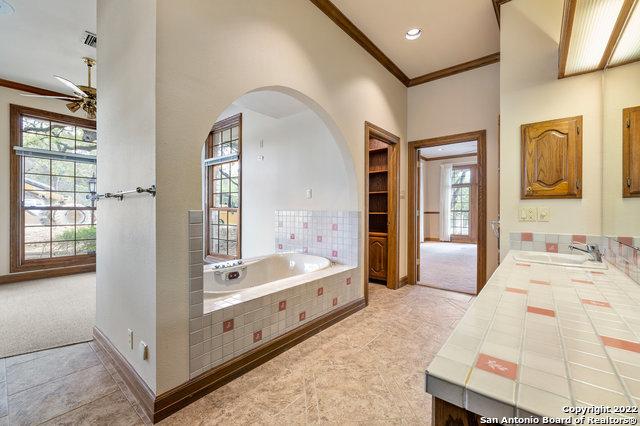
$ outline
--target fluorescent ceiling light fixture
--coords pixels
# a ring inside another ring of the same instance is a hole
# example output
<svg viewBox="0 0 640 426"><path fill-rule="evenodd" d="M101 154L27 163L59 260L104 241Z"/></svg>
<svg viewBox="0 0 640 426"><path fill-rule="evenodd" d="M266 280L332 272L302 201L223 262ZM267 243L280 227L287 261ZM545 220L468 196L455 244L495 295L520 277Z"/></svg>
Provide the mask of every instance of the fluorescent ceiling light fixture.
<svg viewBox="0 0 640 426"><path fill-rule="evenodd" d="M572 75L592 71L598 69L625 0L576 0L575 12L565 71L565 75Z"/></svg>
<svg viewBox="0 0 640 426"><path fill-rule="evenodd" d="M405 37L408 40L415 40L421 36L422 32L422 30L418 28L414 28L410 29L406 32Z"/></svg>
<svg viewBox="0 0 640 426"><path fill-rule="evenodd" d="M640 2L637 1L618 42L613 53L609 66L619 65L635 61L640 59Z"/></svg>
<svg viewBox="0 0 640 426"><path fill-rule="evenodd" d="M15 11L14 7L7 1L5 0L0 0L0 15L6 15L14 13Z"/></svg>

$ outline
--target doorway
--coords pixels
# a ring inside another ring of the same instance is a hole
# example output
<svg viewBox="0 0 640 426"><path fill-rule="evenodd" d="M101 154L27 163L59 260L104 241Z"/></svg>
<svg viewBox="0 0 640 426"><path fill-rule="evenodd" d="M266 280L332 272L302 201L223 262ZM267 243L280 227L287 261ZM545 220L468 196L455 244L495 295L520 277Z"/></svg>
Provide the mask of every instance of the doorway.
<svg viewBox="0 0 640 426"><path fill-rule="evenodd" d="M365 225L367 240L365 247L365 283L377 283L385 285L391 289L399 288L398 263L398 234L399 162L399 138L383 129L365 121Z"/></svg>
<svg viewBox="0 0 640 426"><path fill-rule="evenodd" d="M408 282L417 284L470 294L477 294L485 283L486 270L486 131L479 131L409 142L409 195Z"/></svg>

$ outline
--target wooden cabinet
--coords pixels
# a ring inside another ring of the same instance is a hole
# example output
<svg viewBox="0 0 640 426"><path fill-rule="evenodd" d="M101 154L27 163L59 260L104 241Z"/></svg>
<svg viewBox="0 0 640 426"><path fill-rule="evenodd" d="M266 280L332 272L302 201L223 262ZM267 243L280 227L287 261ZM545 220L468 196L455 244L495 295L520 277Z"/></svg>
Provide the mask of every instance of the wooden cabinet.
<svg viewBox="0 0 640 426"><path fill-rule="evenodd" d="M640 197L640 106L627 108L623 109L623 197Z"/></svg>
<svg viewBox="0 0 640 426"><path fill-rule="evenodd" d="M560 198L582 198L582 116L521 125L521 199Z"/></svg>
<svg viewBox="0 0 640 426"><path fill-rule="evenodd" d="M387 276L387 253L388 255L387 239L386 235L375 236L375 233L369 233L369 277L376 279L386 280Z"/></svg>

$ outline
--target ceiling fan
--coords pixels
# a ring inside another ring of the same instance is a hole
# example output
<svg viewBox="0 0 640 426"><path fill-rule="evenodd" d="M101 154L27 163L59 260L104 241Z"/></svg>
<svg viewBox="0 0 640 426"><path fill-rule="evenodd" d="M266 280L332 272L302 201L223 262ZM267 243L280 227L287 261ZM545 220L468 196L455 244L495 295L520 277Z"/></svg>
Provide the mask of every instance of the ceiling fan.
<svg viewBox="0 0 640 426"><path fill-rule="evenodd" d="M22 96L58 99L72 101L66 104L67 108L72 112L77 112L81 107L87 114L88 118L92 119L96 119L97 101L97 93L95 88L91 86L91 74L92 68L97 63L94 59L87 57L82 57L88 69L88 81L87 86L77 85L69 80L57 75L53 75L56 79L73 91L74 95L72 96L52 96L28 94L21 94Z"/></svg>

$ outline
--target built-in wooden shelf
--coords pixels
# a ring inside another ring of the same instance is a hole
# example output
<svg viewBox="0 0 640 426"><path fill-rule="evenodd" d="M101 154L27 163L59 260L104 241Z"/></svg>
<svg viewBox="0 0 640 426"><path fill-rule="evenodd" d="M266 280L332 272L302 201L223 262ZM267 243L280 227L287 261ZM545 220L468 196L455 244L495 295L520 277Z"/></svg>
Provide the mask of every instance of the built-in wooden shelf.
<svg viewBox="0 0 640 426"><path fill-rule="evenodd" d="M386 173L389 171L385 169L383 170L369 170L369 174L376 174L383 173L387 174Z"/></svg>
<svg viewBox="0 0 640 426"><path fill-rule="evenodd" d="M378 215L385 215L389 213L385 212L369 212L369 214Z"/></svg>
<svg viewBox="0 0 640 426"><path fill-rule="evenodd" d="M369 195L381 195L388 194L388 191L369 191Z"/></svg>

